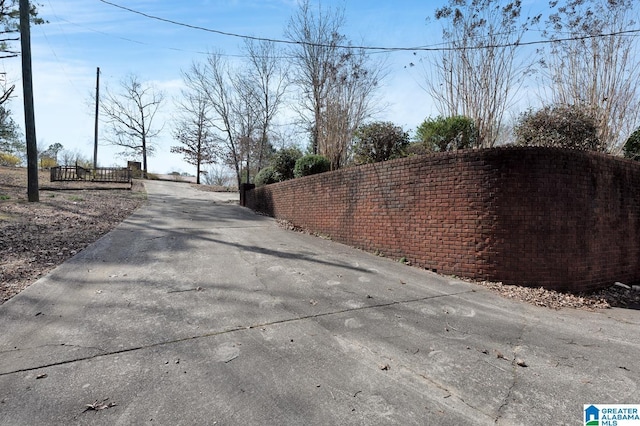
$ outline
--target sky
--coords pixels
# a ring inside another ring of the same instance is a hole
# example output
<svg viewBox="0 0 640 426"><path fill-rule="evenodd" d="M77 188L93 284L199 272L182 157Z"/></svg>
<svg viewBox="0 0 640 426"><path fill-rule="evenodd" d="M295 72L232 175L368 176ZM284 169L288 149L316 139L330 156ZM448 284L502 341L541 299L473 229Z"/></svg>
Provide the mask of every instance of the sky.
<svg viewBox="0 0 640 426"><path fill-rule="evenodd" d="M120 81L129 74L135 74L143 81L152 83L166 94L165 104L156 119L163 129L156 141L159 151L149 159L149 171L156 173L182 172L195 173L194 167L184 162L179 154L170 153L170 147L177 144L171 133L175 114L174 99L178 99L182 84L181 72L188 69L194 61L205 61L207 52L221 51L232 59L241 54L242 39L158 21L114 6L99 0L40 0L39 15L49 23L31 27L31 34L36 128L38 145L44 148L55 143L61 143L65 149L78 152L88 159L93 159L96 70L100 66L100 91L117 90ZM195 26L231 33L284 40L284 29L299 5L296 0L191 0L187 1L149 0L109 0L114 3L147 14ZM344 33L354 44L389 47L434 46L441 42L440 23L426 20L443 1L405 0L349 0L339 1L324 0L323 6L344 7L346 18ZM411 65L428 59L426 52L401 51L392 53L375 54L385 61L387 74L379 93L380 104L386 106L374 119L392 122L411 132L427 117L438 115L428 94L424 89L424 75L420 67ZM8 80L16 84L16 96L9 105L17 122L23 127L20 58L4 59L0 66L7 74ZM116 156L118 148L104 144L105 123L100 123L98 162L101 166L126 165L126 160Z"/></svg>

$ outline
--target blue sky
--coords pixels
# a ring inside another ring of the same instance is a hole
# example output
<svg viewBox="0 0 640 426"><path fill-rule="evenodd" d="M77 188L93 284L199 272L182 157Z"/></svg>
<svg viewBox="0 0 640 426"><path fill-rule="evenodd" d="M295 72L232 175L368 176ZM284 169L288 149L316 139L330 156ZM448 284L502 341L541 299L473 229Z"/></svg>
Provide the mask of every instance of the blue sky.
<svg viewBox="0 0 640 426"><path fill-rule="evenodd" d="M186 28L146 18L97 0L41 0L40 15L50 23L32 27L32 56L38 144L44 147L57 142L92 159L94 126L91 97L95 89L96 67L101 67L101 87L116 89L119 81L127 74L134 73L142 80L152 82L167 93L167 100L159 119L167 124L157 141L159 149L156 155L149 159L149 170L156 173L193 172L193 167L183 162L179 155L169 153L170 146L176 144L171 137L172 97L178 95L181 84L181 70L186 70L194 60L204 60L206 51L220 50L229 55L240 55L242 39ZM189 1L147 0L113 0L113 2L151 15L226 32L278 39L282 39L285 26L297 7L297 0L211 0ZM323 5L344 6L346 17L344 32L355 44L396 47L434 45L440 42L440 24L424 20L443 2L429 2L422 0L347 0L339 2L324 0ZM413 130L426 117L436 114L428 95L420 86L424 78L417 67L408 67L427 53L397 52L385 55L389 72L380 93L383 102L389 106L375 118L396 123L408 131ZM100 145L98 162L104 166L123 164L124 160L114 157L115 148ZM9 59L2 64L11 79L20 87L20 59ZM22 128L22 91L18 86L17 95L10 106Z"/></svg>

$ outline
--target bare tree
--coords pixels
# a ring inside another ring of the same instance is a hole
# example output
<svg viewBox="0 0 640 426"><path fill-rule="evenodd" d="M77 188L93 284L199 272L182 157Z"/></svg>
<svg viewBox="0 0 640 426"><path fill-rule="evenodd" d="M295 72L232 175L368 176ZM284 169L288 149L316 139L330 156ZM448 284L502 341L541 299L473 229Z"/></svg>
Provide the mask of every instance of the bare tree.
<svg viewBox="0 0 640 426"><path fill-rule="evenodd" d="M521 1L517 0L504 4L490 0L449 0L448 5L436 9L435 18L443 23L443 37L447 47L432 61L430 71L426 73L427 88L434 100L439 113L446 117L465 116L473 119L479 133L479 143L485 147L493 146L498 139L505 112L513 104L514 98L532 61L519 60L517 53L518 44L529 26L539 21L540 15L533 18L521 18Z"/></svg>
<svg viewBox="0 0 640 426"><path fill-rule="evenodd" d="M638 50L638 39L623 33L633 27L638 18L635 0L567 0L563 2L550 1L553 12L547 22L546 37L554 43L545 51L541 62L549 82L551 104L578 105L591 109L598 123L598 137L611 153L620 154L627 138L637 128L640 111L640 92L638 88L640 77L640 64L637 60Z"/></svg>
<svg viewBox="0 0 640 426"><path fill-rule="evenodd" d="M68 166L78 165L82 167L90 169L93 168L93 160L85 156L77 150L71 150L63 149L60 153L59 160L58 164Z"/></svg>
<svg viewBox="0 0 640 426"><path fill-rule="evenodd" d="M343 9L322 8L319 4L317 12L312 9L309 0L304 0L292 18L285 33L290 40L296 42L296 47L291 52L295 66L293 81L301 89L300 108L299 112L303 122L311 134L312 152L323 155L330 160L333 170L344 165L356 129L373 113L373 97L383 74L383 64L373 64L363 50L351 48L345 36L340 33L345 23Z"/></svg>
<svg viewBox="0 0 640 426"><path fill-rule="evenodd" d="M152 140L162 131L162 127L158 128L154 127L154 119L164 100L164 93L155 88L152 84L140 82L139 77L133 74L124 78L120 83L120 93L114 93L107 90L100 103L100 110L106 118L108 126L107 142L125 149L124 154L131 152L142 157L144 175L147 175L147 157L153 155L155 148Z"/></svg>
<svg viewBox="0 0 640 426"><path fill-rule="evenodd" d="M229 76L230 81L233 90L232 117L240 158L245 161L244 175L247 183L250 181L250 172L257 159L263 155L260 149L259 133L261 126L260 122L261 114L260 96L257 87L249 76L246 70L242 70Z"/></svg>
<svg viewBox="0 0 640 426"><path fill-rule="evenodd" d="M245 46L248 58L246 62L237 64L232 68L225 57L220 53L210 53L205 63L194 63L185 76L188 85L205 96L211 109L211 126L218 131L222 142L225 162L235 171L239 187L243 179L242 172L252 170L257 173L264 166L267 154L273 150L270 141L272 123L283 101L285 90L285 76L280 68L278 54L273 43L267 42L248 42Z"/></svg>
<svg viewBox="0 0 640 426"><path fill-rule="evenodd" d="M230 187L233 185L235 178L231 170L227 166L223 165L213 165L206 169L208 170L203 171L203 180L206 185L212 185L217 186Z"/></svg>
<svg viewBox="0 0 640 426"><path fill-rule="evenodd" d="M345 23L343 9L323 9L319 4L317 13L313 11L309 0L303 0L297 11L291 18L285 32L285 37L299 44L291 51L294 65L293 82L301 89L299 102L301 106L299 113L304 124L311 133L311 146L313 154L318 154L322 136L320 127L323 120L323 110L328 96L330 75L335 72L335 64L338 60L341 53L338 46L345 42L345 37L339 33Z"/></svg>
<svg viewBox="0 0 640 426"><path fill-rule="evenodd" d="M15 84L8 82L6 78L6 74L2 74L4 75L0 75L0 106L4 105L12 96L15 89Z"/></svg>
<svg viewBox="0 0 640 426"><path fill-rule="evenodd" d="M375 93L378 87L378 82L382 78L383 68L381 64L377 66L370 66L369 60L364 51L353 49L344 51L329 78L328 93L323 109L324 113L321 117L320 128L322 137L320 138L319 153L329 159L332 169L338 169L347 163L357 129L376 111L374 107Z"/></svg>
<svg viewBox="0 0 640 426"><path fill-rule="evenodd" d="M273 121L279 111L284 99L287 87L287 72L281 67L280 53L276 48L275 43L268 41L260 41L246 40L245 49L249 63L245 81L253 86L253 90L247 90L246 93L252 95L257 109L257 118L259 129L257 148L256 169L261 170L265 165L268 155L272 150L271 137L270 133Z"/></svg>
<svg viewBox="0 0 640 426"><path fill-rule="evenodd" d="M229 65L221 53L210 53L204 63L193 63L189 71L184 73L187 84L206 97L211 108L211 126L220 133L224 152L225 162L234 169L239 187L242 181L241 172L242 153L241 149L242 131L238 122L238 99L232 79Z"/></svg>
<svg viewBox="0 0 640 426"><path fill-rule="evenodd" d="M177 105L180 113L173 131L173 136L181 145L171 147L170 152L182 154L186 162L196 166L196 183L200 184L203 165L215 163L219 155L218 138L212 132L210 121L211 106L205 94L195 90L182 90L182 99Z"/></svg>

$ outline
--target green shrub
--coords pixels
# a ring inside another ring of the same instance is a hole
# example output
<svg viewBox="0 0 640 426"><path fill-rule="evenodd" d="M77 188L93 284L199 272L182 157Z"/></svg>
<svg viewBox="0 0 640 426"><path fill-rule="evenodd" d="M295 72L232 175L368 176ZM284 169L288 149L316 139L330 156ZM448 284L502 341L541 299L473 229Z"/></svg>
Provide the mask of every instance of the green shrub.
<svg viewBox="0 0 640 426"><path fill-rule="evenodd" d="M567 148L595 151L604 151L607 147L598 139L598 129L597 120L592 111L585 107L577 105L551 105L536 111L530 110L521 115L514 129L516 144L528 146L541 146Z"/></svg>
<svg viewBox="0 0 640 426"><path fill-rule="evenodd" d="M390 122L376 122L360 126L355 133L355 142L353 150L353 160L355 164L375 163L405 156L405 149L409 143L409 136L401 127L397 126Z"/></svg>
<svg viewBox="0 0 640 426"><path fill-rule="evenodd" d="M427 118L416 130L416 142L421 143L427 152L438 152L449 151L472 148L480 146L479 133L472 119L464 116L444 117ZM414 148L415 152L419 150Z"/></svg>
<svg viewBox="0 0 640 426"><path fill-rule="evenodd" d="M273 167L266 167L259 171L255 177L254 182L256 186L261 186L270 184L282 181L282 179L278 172L277 173Z"/></svg>
<svg viewBox="0 0 640 426"><path fill-rule="evenodd" d="M326 158L322 156L318 155L310 154L302 157L296 161L294 169L294 175L296 178L326 172L330 170L331 166L330 161Z"/></svg>
<svg viewBox="0 0 640 426"><path fill-rule="evenodd" d="M626 142L623 148L623 152L625 157L633 160L640 161L640 128L633 132Z"/></svg>
<svg viewBox="0 0 640 426"><path fill-rule="evenodd" d="M405 150L406 156L424 155L432 153L433 151L427 148L423 142L411 142L407 147Z"/></svg>
<svg viewBox="0 0 640 426"><path fill-rule="evenodd" d="M14 155L7 153L0 153L0 165L3 166L8 166L13 167L18 166L22 162L20 158Z"/></svg>
<svg viewBox="0 0 640 426"><path fill-rule="evenodd" d="M298 159L302 157L302 152L298 148L292 147L294 148L286 148L279 151L274 155L271 161L271 165L275 172L280 176L280 180L294 179L294 168Z"/></svg>

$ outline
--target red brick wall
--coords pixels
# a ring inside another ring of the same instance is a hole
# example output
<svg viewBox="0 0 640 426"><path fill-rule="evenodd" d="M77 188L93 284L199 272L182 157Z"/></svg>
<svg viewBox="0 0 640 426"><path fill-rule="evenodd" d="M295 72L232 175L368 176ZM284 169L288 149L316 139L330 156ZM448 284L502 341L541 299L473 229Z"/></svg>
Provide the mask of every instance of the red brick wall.
<svg viewBox="0 0 640 426"><path fill-rule="evenodd" d="M463 151L408 158L340 170L257 188L247 193L247 206L344 243L396 259L404 257L413 264L442 273L507 283L574 291L587 291L607 286L616 281L630 283L640 281L640 164L599 154L557 149L521 147Z"/></svg>

